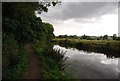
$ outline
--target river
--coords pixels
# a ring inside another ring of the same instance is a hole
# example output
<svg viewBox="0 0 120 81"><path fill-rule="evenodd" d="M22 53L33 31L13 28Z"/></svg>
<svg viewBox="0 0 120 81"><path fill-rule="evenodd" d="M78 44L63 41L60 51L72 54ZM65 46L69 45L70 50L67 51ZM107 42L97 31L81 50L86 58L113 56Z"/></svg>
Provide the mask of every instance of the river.
<svg viewBox="0 0 120 81"><path fill-rule="evenodd" d="M79 50L75 48L68 48L62 47L58 45L54 45L53 49L55 50L59 50L63 52L65 52L65 57L68 57L67 61L66 59L66 64L68 65L64 70L64 71L73 75L74 75L75 79L118 79L118 74L120 71L118 67L118 64L119 58L111 57L113 58L107 58L107 56L106 55L102 53L88 52L83 50Z"/></svg>

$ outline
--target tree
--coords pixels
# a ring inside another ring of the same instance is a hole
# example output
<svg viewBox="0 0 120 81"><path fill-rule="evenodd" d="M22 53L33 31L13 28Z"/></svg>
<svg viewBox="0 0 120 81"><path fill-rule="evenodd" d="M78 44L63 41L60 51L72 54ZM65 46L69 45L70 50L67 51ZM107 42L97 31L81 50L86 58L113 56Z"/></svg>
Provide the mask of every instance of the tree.
<svg viewBox="0 0 120 81"><path fill-rule="evenodd" d="M2 31L3 29L2 35L3 33L2 39L3 37L3 44L2 42L3 48L2 47L3 67L3 79L9 79L13 77L16 78L15 76L11 75L12 73L14 74L11 69L15 69L15 71L17 67L16 67L20 60L19 56L21 53L23 54L21 47L24 47L25 44L31 42L37 42L34 40L39 40L40 42L44 42L49 43L46 41L52 40L50 39L54 36L53 32L54 30L52 25L48 23L43 23L40 17L38 19L35 15L35 11L38 7L39 6L37 2L32 2L34 3L28 2L10 2L4 2L6 3L2 3L2 19L3 23L2 24L3 28Z"/></svg>
<svg viewBox="0 0 120 81"><path fill-rule="evenodd" d="M41 14L43 12L48 12L48 7L52 6L56 6L57 4L61 4L61 1L56 0L52 1L54 0L46 0L44 1L40 1L38 5L37 12L39 14Z"/></svg>
<svg viewBox="0 0 120 81"><path fill-rule="evenodd" d="M86 39L90 36L88 36L84 34L85 35L81 36L81 39Z"/></svg>
<svg viewBox="0 0 120 81"><path fill-rule="evenodd" d="M103 38L103 36L98 37L100 38L101 41Z"/></svg>
<svg viewBox="0 0 120 81"><path fill-rule="evenodd" d="M103 38L103 40L107 40L108 39L108 35L104 35Z"/></svg>
<svg viewBox="0 0 120 81"><path fill-rule="evenodd" d="M113 40L116 40L117 39L117 35L115 34L113 34Z"/></svg>

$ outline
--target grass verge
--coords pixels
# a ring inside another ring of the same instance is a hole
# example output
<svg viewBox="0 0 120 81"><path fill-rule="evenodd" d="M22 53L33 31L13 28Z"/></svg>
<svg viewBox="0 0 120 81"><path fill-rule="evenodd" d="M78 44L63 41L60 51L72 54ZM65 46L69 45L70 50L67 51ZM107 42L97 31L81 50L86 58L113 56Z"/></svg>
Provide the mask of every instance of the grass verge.
<svg viewBox="0 0 120 81"><path fill-rule="evenodd" d="M40 60L41 66L40 70L41 68L42 79L56 79L57 81L61 81L61 79L65 79L72 80L73 78L73 76L69 74L66 74L63 70L64 64L63 60L64 62L66 58L65 59L64 54L62 54L58 51L53 50L52 45L51 45L47 43L47 46L46 43L40 42L38 40L38 43L34 44L33 47L35 51L35 52L39 58Z"/></svg>

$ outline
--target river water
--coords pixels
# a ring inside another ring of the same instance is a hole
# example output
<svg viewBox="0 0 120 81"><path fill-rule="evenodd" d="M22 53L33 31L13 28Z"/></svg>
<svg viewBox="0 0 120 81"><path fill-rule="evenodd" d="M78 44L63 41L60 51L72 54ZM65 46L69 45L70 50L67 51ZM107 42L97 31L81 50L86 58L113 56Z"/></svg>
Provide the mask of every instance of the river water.
<svg viewBox="0 0 120 81"><path fill-rule="evenodd" d="M67 66L68 65L64 70L64 71L73 75L74 75L75 79L118 79L118 74L120 71L118 67L118 62L119 58L107 58L107 56L105 54L101 53L89 52L81 50L80 50L73 48L68 48L62 47L58 45L54 45L53 49L56 50L60 50L61 52L65 52L65 57L69 57L68 58L66 61Z"/></svg>

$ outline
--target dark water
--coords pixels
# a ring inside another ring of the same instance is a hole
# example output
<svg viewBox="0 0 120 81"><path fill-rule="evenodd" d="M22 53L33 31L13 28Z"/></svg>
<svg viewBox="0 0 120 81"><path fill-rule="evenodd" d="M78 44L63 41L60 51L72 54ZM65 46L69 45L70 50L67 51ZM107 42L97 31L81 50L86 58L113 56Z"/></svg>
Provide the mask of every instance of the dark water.
<svg viewBox="0 0 120 81"><path fill-rule="evenodd" d="M68 57L69 57L66 61L67 65L68 64L67 68L65 68L65 71L68 73L70 73L74 75L76 79L118 79L118 74L120 71L118 68L118 64L119 58L107 58L107 56L106 55L102 53L88 52L82 50L78 50L74 48L71 48L67 49L58 45L54 45L53 49L57 50L59 49L61 51L66 52L65 56Z"/></svg>

